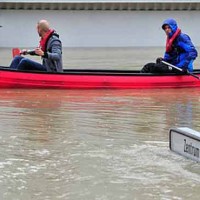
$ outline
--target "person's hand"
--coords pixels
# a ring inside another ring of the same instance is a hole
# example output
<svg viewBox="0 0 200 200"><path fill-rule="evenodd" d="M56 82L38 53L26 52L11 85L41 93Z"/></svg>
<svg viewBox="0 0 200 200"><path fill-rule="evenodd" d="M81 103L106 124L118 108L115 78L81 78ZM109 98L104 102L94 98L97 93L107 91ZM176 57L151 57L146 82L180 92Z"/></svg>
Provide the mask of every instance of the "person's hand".
<svg viewBox="0 0 200 200"><path fill-rule="evenodd" d="M188 74L189 70L188 72L187 68L183 68L182 71L184 74Z"/></svg>
<svg viewBox="0 0 200 200"><path fill-rule="evenodd" d="M188 69L185 67L183 67L182 70L183 73L186 74L188 73Z"/></svg>
<svg viewBox="0 0 200 200"><path fill-rule="evenodd" d="M27 55L27 49L22 49L20 52L21 55Z"/></svg>
<svg viewBox="0 0 200 200"><path fill-rule="evenodd" d="M156 63L159 64L162 62L163 58L162 57L158 57L156 60Z"/></svg>
<svg viewBox="0 0 200 200"><path fill-rule="evenodd" d="M40 56L44 56L44 53L41 48L36 48L35 51L36 54Z"/></svg>

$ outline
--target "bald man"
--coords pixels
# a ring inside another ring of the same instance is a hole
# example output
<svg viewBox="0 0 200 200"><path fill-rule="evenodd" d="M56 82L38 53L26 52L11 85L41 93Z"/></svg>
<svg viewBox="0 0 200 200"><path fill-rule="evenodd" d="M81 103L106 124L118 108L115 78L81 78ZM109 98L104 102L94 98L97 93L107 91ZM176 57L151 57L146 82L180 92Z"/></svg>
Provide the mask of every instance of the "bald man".
<svg viewBox="0 0 200 200"><path fill-rule="evenodd" d="M48 21L46 20L40 20L37 24L37 30L39 37L40 35L40 40L39 47L36 48L32 51L24 50L20 53L23 55L28 55L26 54L41 56L42 60L41 64L30 59L26 58L23 56L16 56L13 60L10 66L11 69L24 70L35 70L51 72L61 72L63 71L62 60L62 44L59 38L59 35L54 31L56 30L51 29Z"/></svg>

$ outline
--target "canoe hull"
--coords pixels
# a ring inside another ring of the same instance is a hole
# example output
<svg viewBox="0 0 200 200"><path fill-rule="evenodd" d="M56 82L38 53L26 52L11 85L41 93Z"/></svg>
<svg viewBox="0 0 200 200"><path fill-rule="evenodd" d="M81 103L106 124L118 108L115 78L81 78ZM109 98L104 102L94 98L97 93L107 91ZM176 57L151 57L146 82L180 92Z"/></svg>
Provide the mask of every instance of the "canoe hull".
<svg viewBox="0 0 200 200"><path fill-rule="evenodd" d="M200 80L197 79L189 75L182 75L168 74L164 75L152 74L141 74L137 72L132 71L128 71L100 70L68 70L63 73L55 73L35 72L31 72L15 71L3 68L4 69L0 69L0 88L34 88L57 89L115 89L134 89L167 88L173 88L196 87L200 87Z"/></svg>

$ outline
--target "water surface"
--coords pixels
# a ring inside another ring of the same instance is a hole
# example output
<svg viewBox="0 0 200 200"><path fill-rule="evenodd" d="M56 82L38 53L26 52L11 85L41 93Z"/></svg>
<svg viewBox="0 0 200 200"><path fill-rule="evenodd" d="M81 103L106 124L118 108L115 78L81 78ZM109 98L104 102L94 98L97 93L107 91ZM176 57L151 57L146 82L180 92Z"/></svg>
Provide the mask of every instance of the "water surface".
<svg viewBox="0 0 200 200"><path fill-rule="evenodd" d="M169 150L169 128L174 127L186 126L198 130L199 126L199 90L189 89L170 89L166 90L71 90L67 91L49 90L0 90L1 113L0 122L1 133L0 158L1 177L0 184L1 199L112 199L183 199L187 197L195 200L199 195L200 179L199 164L175 154Z"/></svg>

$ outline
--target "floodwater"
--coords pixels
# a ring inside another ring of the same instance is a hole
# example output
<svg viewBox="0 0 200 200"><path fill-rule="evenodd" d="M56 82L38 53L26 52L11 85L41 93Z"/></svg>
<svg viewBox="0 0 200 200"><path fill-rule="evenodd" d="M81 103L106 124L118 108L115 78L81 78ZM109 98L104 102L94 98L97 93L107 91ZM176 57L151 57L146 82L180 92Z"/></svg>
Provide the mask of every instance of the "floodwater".
<svg viewBox="0 0 200 200"><path fill-rule="evenodd" d="M188 127L200 132L200 89L167 89L135 90L41 90L1 89L0 95L0 199L5 200L105 200L161 200L181 200L187 199L194 200L199 199L200 191L200 167L198 163L171 152L169 148L169 129L176 127ZM89 68L93 67L100 68L140 68L145 62L155 58L155 54L162 52L161 48L148 48L135 49L128 48L112 49L65 49L64 61L66 68ZM10 61L10 49L2 49L3 62L6 66Z"/></svg>

